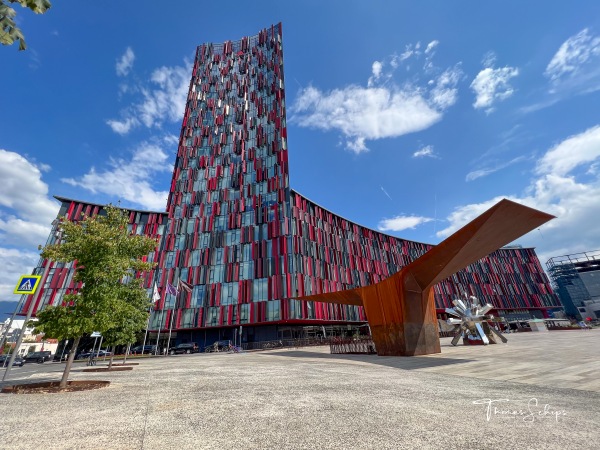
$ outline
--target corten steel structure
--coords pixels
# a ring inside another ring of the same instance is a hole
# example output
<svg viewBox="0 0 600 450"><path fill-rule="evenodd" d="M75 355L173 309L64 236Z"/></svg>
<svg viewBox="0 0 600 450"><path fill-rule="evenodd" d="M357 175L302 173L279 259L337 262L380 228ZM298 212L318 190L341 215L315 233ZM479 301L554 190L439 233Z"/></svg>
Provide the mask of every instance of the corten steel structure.
<svg viewBox="0 0 600 450"><path fill-rule="evenodd" d="M243 329L242 343L300 335L304 326L362 325L366 320L365 309L359 305L300 301L299 297L341 291L375 284L386 279L432 249L432 245L400 239L363 227L320 206L290 188L283 63L282 29L280 23L249 37L220 44L204 44L197 48L185 109L167 205L167 218L153 279L162 295L150 322L151 330L163 333L172 327L175 342L194 341L206 346L217 340L235 338L234 330ZM467 294L473 295L503 311L522 311L545 318L547 309L560 307L533 249L521 248L493 250L462 270L432 286L437 314L442 317L454 298ZM191 286L191 293L181 290L177 296L166 293L167 282L178 287L179 279Z"/></svg>
<svg viewBox="0 0 600 450"><path fill-rule="evenodd" d="M356 289L302 298L306 300L325 301L364 306L378 355L395 356L409 356L436 353L441 352L435 306L433 286L440 281L500 247L508 243L555 217L507 200L503 200L422 256L389 278L376 284Z"/></svg>

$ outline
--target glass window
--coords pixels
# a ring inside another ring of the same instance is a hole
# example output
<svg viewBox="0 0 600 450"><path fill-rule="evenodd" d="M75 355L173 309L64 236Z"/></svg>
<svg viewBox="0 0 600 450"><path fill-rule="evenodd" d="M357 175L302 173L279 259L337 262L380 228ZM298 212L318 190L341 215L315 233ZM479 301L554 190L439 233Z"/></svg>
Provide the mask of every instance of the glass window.
<svg viewBox="0 0 600 450"><path fill-rule="evenodd" d="M219 323L220 307L208 307L207 310L206 321L205 325L208 326L218 326Z"/></svg>
<svg viewBox="0 0 600 450"><path fill-rule="evenodd" d="M243 304L239 306L240 310L240 322L241 324L245 324L249 322L249 309L250 305L248 304Z"/></svg>
<svg viewBox="0 0 600 450"><path fill-rule="evenodd" d="M174 267L175 253L174 251L169 251L171 252L167 252L165 259L165 268L167 269L172 268Z"/></svg>
<svg viewBox="0 0 600 450"><path fill-rule="evenodd" d="M268 299L268 279L263 278L261 279L255 279L253 282L253 302L264 301Z"/></svg>
<svg viewBox="0 0 600 450"><path fill-rule="evenodd" d="M206 286L204 285L196 285L193 289L191 302L191 306L194 307L200 307L204 306L206 297Z"/></svg>
<svg viewBox="0 0 600 450"><path fill-rule="evenodd" d="M276 300L272 301L268 301L267 304L267 321L275 321L280 320L280 302L279 300Z"/></svg>
<svg viewBox="0 0 600 450"><path fill-rule="evenodd" d="M209 280L210 283L222 283L223 281L223 266L221 265L214 265L216 266L211 267L210 271Z"/></svg>
<svg viewBox="0 0 600 450"><path fill-rule="evenodd" d="M195 225L195 219L189 219L187 223L186 230L187 234L193 234Z"/></svg>
<svg viewBox="0 0 600 450"><path fill-rule="evenodd" d="M194 267L197 267L200 263L200 254L199 250L193 250L190 255L190 265Z"/></svg>

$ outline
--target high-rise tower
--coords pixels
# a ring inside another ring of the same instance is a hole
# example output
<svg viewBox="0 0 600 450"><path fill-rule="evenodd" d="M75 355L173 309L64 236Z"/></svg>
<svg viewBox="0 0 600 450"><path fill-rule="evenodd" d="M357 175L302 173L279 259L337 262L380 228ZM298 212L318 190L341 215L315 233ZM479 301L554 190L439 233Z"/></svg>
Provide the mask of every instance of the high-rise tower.
<svg viewBox="0 0 600 450"><path fill-rule="evenodd" d="M248 37L219 44L204 44L197 48L176 155L166 214L136 212L130 216L133 224L147 219L150 225L135 228L147 234L162 234L159 251L149 257L158 263L151 280L146 277L145 284L151 295L153 282L157 285L162 296L152 316L150 330L163 332L172 328L177 342L193 341L205 346L219 339L234 339L241 326L243 330L242 343L302 335L303 327L317 325L310 331L340 332L367 320L362 307L301 301L294 298L370 285L389 277L430 249L431 245L397 238L361 226L326 209L290 188L289 177L281 23ZM548 309L561 307L533 249L513 247L498 250L436 285L433 289L440 317L453 299L464 294L473 295L496 306L494 313L508 318L545 317ZM62 298L53 292L64 288L65 273L61 279L56 274L43 281L45 299L56 299L51 304L59 304ZM167 293L169 283L180 290L178 294ZM47 261L42 261L34 273L42 273Z"/></svg>

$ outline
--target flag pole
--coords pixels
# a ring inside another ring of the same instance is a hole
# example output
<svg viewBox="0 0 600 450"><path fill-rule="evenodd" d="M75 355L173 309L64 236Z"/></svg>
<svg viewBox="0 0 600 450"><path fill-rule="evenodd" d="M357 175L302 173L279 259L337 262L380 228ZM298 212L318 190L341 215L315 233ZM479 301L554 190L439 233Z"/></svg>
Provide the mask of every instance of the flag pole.
<svg viewBox="0 0 600 450"><path fill-rule="evenodd" d="M151 318L153 312L150 312L148 315L147 323L146 328L145 335L143 343L141 355L145 354L144 353L146 343L148 334L148 330L150 322L150 318Z"/></svg>
<svg viewBox="0 0 600 450"><path fill-rule="evenodd" d="M170 319L169 334L167 344L167 348L166 352L168 356L170 344L171 338L173 321L173 317L175 314L176 307L177 301L177 296L175 296L175 302L173 306L173 308Z"/></svg>
<svg viewBox="0 0 600 450"><path fill-rule="evenodd" d="M145 350L145 347L147 340L149 330L150 320L152 316L155 311L156 302L160 300L160 295L157 288L156 283L153 284L152 304L152 308L148 315L147 323L146 328L145 334L141 355L143 355Z"/></svg>
<svg viewBox="0 0 600 450"><path fill-rule="evenodd" d="M179 279L177 285L178 286L170 286L174 289L175 293L174 295L175 299L175 300L171 314L170 320L169 331L169 335L167 343L167 347L166 352L168 356L169 351L172 332L173 321L173 317L175 314L177 308L178 300L178 296L180 292L180 288L181 284L180 285Z"/></svg>
<svg viewBox="0 0 600 450"><path fill-rule="evenodd" d="M162 322L164 314L164 301L163 304L163 308L161 309L161 313L158 326L157 340L156 343L155 355L159 355L158 354L160 347L159 343L161 327L162 327ZM164 294L166 290L167 289L163 289L163 297L164 299Z"/></svg>

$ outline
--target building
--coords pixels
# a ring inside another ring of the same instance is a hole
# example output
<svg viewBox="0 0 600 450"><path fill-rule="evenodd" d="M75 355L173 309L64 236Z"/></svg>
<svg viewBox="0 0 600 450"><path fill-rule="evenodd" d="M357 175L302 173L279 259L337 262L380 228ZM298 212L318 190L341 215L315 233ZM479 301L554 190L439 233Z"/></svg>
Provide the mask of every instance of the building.
<svg viewBox="0 0 600 450"><path fill-rule="evenodd" d="M33 310L34 314L49 305L61 305L64 294L76 293L80 285L73 280L73 263L62 263L41 259L32 274L43 276L39 285L39 297ZM129 216L128 228L132 233L143 234L158 240L162 238L167 220L166 213L160 212L125 209ZM61 204L57 217L74 221L79 220L84 216L91 216L102 215L104 210L102 205L54 196ZM59 221L55 221L47 241L46 245L54 244L59 236L58 231ZM20 315L26 315L30 305L36 295L27 295L25 301L21 304ZM152 287L152 274L136 274L136 276L144 276L144 286L150 291ZM147 261L152 262L157 261L159 257L158 249L148 255Z"/></svg>
<svg viewBox="0 0 600 450"><path fill-rule="evenodd" d="M592 251L554 257L547 261L547 269L553 281L555 289L566 312L570 316L579 320L590 317L594 319L600 319L600 251Z"/></svg>
<svg viewBox="0 0 600 450"><path fill-rule="evenodd" d="M159 251L153 256L157 264L152 281L159 286L161 297L149 325L154 332L171 330L177 342L195 341L203 346L224 338L249 342L300 336L307 330L329 333L358 329L366 320L362 307L299 301L294 297L347 289L374 283L386 278L430 249L431 245L397 238L360 226L329 211L290 188L284 85L282 29L280 24L260 31L257 35L219 44L204 44L197 48L175 161L166 215L154 211L152 223L167 224L163 230L150 231L162 237ZM497 314L547 318L547 310L560 306L533 249L514 247L499 250L435 286L436 305L441 319L453 299L463 294L474 295L496 307ZM63 202L62 213L93 205L56 197ZM57 303L52 293L43 293L42 305ZM166 286L180 287L178 294L168 294ZM58 281L63 288L77 288Z"/></svg>

